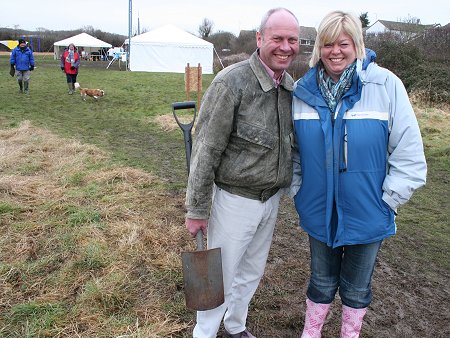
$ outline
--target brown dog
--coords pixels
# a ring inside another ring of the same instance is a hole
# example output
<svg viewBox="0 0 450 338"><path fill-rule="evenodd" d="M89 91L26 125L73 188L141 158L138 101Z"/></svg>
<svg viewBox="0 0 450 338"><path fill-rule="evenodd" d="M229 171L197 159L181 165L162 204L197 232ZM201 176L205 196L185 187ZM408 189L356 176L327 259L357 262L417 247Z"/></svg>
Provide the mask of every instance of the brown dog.
<svg viewBox="0 0 450 338"><path fill-rule="evenodd" d="M89 96L95 99L96 100L100 97L104 96L105 94L104 90L99 89L95 89L81 88L79 83L77 81L74 86L75 86L75 88L80 90L80 94L83 100L86 101L86 96Z"/></svg>

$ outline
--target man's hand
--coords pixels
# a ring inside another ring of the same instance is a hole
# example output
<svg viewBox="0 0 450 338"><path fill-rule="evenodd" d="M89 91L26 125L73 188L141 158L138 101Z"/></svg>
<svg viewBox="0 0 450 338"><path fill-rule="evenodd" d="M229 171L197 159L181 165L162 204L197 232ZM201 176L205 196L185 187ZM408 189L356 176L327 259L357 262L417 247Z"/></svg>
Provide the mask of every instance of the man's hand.
<svg viewBox="0 0 450 338"><path fill-rule="evenodd" d="M34 70L35 66L34 65L30 65L29 70L32 71Z"/></svg>
<svg viewBox="0 0 450 338"><path fill-rule="evenodd" d="M195 237L198 231L201 230L205 236L207 232L208 219L196 219L186 218L185 222L186 226L187 229L192 236Z"/></svg>

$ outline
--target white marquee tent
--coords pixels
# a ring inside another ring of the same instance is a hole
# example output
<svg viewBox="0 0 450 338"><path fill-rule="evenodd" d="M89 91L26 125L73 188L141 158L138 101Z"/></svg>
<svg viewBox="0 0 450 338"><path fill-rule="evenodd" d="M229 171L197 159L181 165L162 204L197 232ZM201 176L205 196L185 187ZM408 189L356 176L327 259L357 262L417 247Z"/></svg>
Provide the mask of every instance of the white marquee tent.
<svg viewBox="0 0 450 338"><path fill-rule="evenodd" d="M54 55L55 59L60 58L65 48L67 48L70 43L73 43L77 48L81 55L81 48L90 55L93 52L98 53L104 48L110 48L113 46L108 43L98 39L86 33L81 33L79 34L54 43Z"/></svg>
<svg viewBox="0 0 450 338"><path fill-rule="evenodd" d="M201 65L203 74L213 74L213 44L184 31L172 25L167 25L155 29L149 32L138 35L131 38L130 59L129 67L131 71L162 72L181 73L185 73L185 68L188 63L192 67L197 67L199 63ZM128 45L128 38L124 43Z"/></svg>

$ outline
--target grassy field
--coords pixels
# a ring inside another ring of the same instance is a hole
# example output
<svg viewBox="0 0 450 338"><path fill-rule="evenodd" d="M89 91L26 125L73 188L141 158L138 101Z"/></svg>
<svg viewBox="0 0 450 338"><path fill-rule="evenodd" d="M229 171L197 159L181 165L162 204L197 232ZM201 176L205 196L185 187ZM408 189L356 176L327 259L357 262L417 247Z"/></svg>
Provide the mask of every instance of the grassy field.
<svg viewBox="0 0 450 338"><path fill-rule="evenodd" d="M33 121L33 125L49 129L64 137L75 138L83 142L94 144L110 152L114 160L155 172L159 175L175 175L174 183L180 181L180 176L186 172L183 161L174 161L184 153L184 145L180 130L164 130L153 119L163 115L172 115L171 106L173 102L187 100L184 88L184 74L167 74L119 71L116 63L112 69L106 69L108 62L86 62L82 64L77 80L82 87L103 89L106 93L105 98L96 102L83 102L79 95L67 96L67 86L64 73L59 69L59 61L55 61L49 54L37 59L37 67L32 73L30 84L30 96L19 95L17 82L7 74L8 60L6 56L0 57L1 77L0 93L2 102L0 117L6 125L12 126L23 120ZM212 75L203 75L205 89L212 79ZM191 99L196 100L195 93L191 93ZM155 152L165 156L154 156Z"/></svg>
<svg viewBox="0 0 450 338"><path fill-rule="evenodd" d="M0 337L189 337L196 315L184 307L180 252L193 249L193 242L184 229L184 195L186 172L183 136L172 116L171 103L186 100L183 74L135 73L106 68L107 63L87 62L82 64L78 80L82 86L105 89L107 95L96 102L92 100L82 101L79 95L68 95L65 77L56 61L49 56L39 56L30 83L30 95L19 94L16 81L9 76L8 56L0 57L0 233ZM450 266L450 112L448 107L425 107L417 104L415 108L422 130L429 169L427 185L416 193L408 204L401 208L397 220L398 234L383 244L374 278L374 301L368 312L361 337L446 337L450 335L448 307ZM298 337L303 323L305 291L309 271L307 238L297 227L297 217L290 202L284 198L265 275L251 305L248 327L260 338ZM339 307L335 305L324 330L324 337L338 337ZM203 89L207 87L213 76L203 76Z"/></svg>

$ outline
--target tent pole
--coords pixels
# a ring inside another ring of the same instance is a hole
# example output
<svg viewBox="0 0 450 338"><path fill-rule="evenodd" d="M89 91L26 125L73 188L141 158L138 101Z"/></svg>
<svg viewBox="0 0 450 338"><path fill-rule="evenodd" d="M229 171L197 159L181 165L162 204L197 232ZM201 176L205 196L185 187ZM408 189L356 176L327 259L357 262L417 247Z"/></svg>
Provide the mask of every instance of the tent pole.
<svg viewBox="0 0 450 338"><path fill-rule="evenodd" d="M130 70L130 58L131 40L132 21L132 0L129 0L129 5L128 30L128 40L127 59L127 69Z"/></svg>
<svg viewBox="0 0 450 338"><path fill-rule="evenodd" d="M225 68L220 57L217 52L215 48L213 46L213 49L218 58L220 63L222 67L223 70Z"/></svg>

